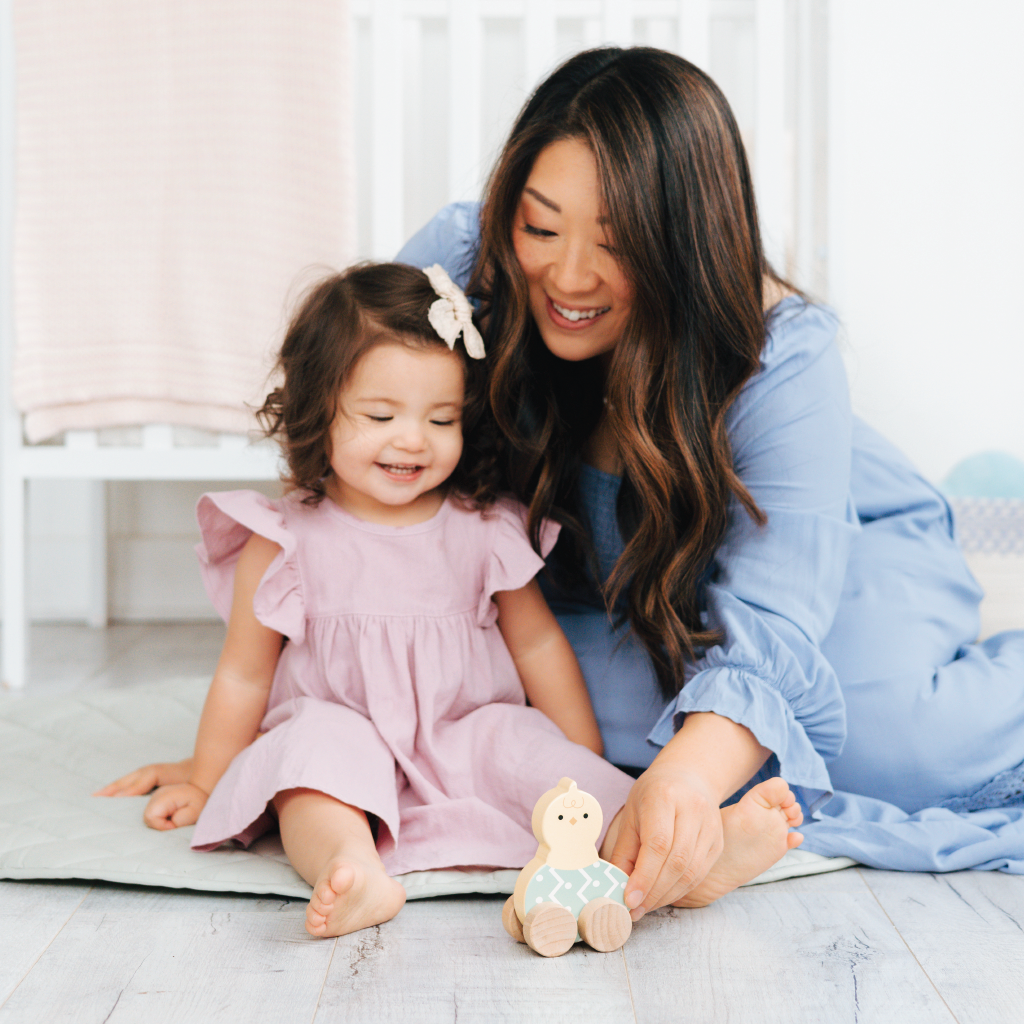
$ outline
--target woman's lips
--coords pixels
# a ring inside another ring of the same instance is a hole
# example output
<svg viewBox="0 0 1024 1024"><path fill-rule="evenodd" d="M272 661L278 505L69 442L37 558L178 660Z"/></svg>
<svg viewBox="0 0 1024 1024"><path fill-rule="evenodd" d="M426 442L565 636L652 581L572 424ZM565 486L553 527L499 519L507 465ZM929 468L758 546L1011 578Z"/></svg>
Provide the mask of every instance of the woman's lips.
<svg viewBox="0 0 1024 1024"><path fill-rule="evenodd" d="M577 310L578 312L588 314L575 320L571 319L559 312L550 296L545 295L548 316L555 325L564 330L576 331L583 330L598 322L609 312L611 307L592 307L588 309ZM570 307L562 306L563 309L573 309ZM591 315L593 310L597 311Z"/></svg>

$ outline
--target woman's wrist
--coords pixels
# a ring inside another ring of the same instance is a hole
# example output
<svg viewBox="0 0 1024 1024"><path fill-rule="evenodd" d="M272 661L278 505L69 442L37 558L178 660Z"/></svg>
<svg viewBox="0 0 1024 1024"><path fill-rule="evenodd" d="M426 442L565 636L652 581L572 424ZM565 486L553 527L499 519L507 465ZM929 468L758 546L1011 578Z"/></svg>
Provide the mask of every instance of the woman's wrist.
<svg viewBox="0 0 1024 1024"><path fill-rule="evenodd" d="M700 778L721 803L749 781L763 765L772 752L762 746L749 729L723 716L710 712L695 712L687 715L681 728L658 755L653 764L668 768L674 772L691 774Z"/></svg>

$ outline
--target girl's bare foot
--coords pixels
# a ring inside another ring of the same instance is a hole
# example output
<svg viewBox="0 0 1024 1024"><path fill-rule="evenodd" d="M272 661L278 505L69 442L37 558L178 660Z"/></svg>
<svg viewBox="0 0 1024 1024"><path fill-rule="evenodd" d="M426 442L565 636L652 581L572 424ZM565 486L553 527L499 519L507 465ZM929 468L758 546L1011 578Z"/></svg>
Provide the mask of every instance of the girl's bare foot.
<svg viewBox="0 0 1024 1024"><path fill-rule="evenodd" d="M314 892L307 907L306 918L306 930L315 937L331 937L345 934L388 921L396 915L407 899L404 887L385 873L380 865L365 865L350 858L337 857L327 862L314 886Z"/></svg>
<svg viewBox="0 0 1024 1024"><path fill-rule="evenodd" d="M800 825L803 819L802 812L786 782L780 778L773 778L759 784L746 793L739 802L721 810L725 848L709 873L701 883L673 905L679 907L704 907L773 866L789 849L797 847L803 840L803 835L788 830Z"/></svg>

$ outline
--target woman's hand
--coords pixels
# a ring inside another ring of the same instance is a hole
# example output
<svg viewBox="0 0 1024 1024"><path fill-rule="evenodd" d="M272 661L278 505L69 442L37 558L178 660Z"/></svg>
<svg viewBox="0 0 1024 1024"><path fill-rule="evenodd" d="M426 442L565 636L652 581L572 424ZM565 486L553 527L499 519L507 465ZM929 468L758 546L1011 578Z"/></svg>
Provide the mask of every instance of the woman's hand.
<svg viewBox="0 0 1024 1024"><path fill-rule="evenodd" d="M625 891L625 903L636 921L646 912L676 901L702 881L723 851L723 832L718 798L701 776L660 765L656 761L634 784L619 817L619 829L610 860L630 876Z"/></svg>
<svg viewBox="0 0 1024 1024"><path fill-rule="evenodd" d="M162 787L155 792L149 801L143 814L145 825L158 830L165 830L195 824L208 798L208 794L193 784L187 782Z"/></svg>
<svg viewBox="0 0 1024 1024"><path fill-rule="evenodd" d="M97 791L92 795L112 797L145 795L157 787L187 782L192 772L193 758L187 758L181 761L173 763L157 763L144 766L116 780Z"/></svg>
<svg viewBox="0 0 1024 1024"><path fill-rule="evenodd" d="M723 850L723 835L720 804L752 778L771 753L747 728L713 712L689 712L679 730L634 785L618 818L618 829L610 859L631 876L625 888L625 900L635 921L646 912L677 901L704 879Z"/></svg>

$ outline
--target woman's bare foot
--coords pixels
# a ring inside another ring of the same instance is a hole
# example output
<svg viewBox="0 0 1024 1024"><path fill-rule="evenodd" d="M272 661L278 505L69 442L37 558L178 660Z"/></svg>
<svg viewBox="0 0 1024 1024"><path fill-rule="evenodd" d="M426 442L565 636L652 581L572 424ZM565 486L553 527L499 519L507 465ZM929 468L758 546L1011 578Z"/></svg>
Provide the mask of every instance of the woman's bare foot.
<svg viewBox="0 0 1024 1024"><path fill-rule="evenodd" d="M385 873L380 865L364 865L350 858L338 857L328 861L316 882L306 913L306 930L315 937L331 937L345 934L388 921L398 913L406 901L406 893L404 887Z"/></svg>
<svg viewBox="0 0 1024 1024"><path fill-rule="evenodd" d="M724 850L702 883L672 905L679 907L704 907L771 867L790 849L797 847L803 840L803 835L788 830L800 825L803 819L802 812L786 782L780 778L773 778L759 784L746 793L739 802L722 810Z"/></svg>

